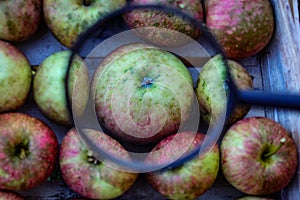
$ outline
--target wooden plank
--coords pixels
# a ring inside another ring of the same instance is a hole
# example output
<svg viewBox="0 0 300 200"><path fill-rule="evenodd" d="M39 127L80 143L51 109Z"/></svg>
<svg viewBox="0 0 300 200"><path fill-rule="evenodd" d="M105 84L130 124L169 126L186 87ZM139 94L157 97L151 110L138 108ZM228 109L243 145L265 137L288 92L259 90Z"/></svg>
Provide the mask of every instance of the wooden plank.
<svg viewBox="0 0 300 200"><path fill-rule="evenodd" d="M274 92L296 92L300 94L300 83L299 79L300 67L300 58L299 60L300 52L299 48L300 46L300 40L299 21L294 22L290 5L287 0L272 0L276 14L276 26L277 24L276 32L268 52L264 55L261 58L263 73L263 77L265 89ZM284 126L290 133L293 137L299 149L300 147L299 135L300 133L300 113L296 111L286 110L277 108L273 109L268 109L267 117L273 118ZM300 168L298 165L298 170L293 180L288 187L282 190L281 198L285 200L292 200L299 199L300 195L300 175L299 177ZM294 11L299 7L293 7Z"/></svg>

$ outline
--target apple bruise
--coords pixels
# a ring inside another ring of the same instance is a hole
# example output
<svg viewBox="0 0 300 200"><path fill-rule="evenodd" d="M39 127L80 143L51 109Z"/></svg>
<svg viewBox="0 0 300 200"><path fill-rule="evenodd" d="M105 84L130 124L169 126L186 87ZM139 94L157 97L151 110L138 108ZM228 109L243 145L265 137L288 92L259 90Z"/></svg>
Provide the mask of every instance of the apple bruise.
<svg viewBox="0 0 300 200"><path fill-rule="evenodd" d="M63 178L69 187L76 192L84 197L95 199L111 199L119 196L129 189L136 179L138 174L128 172L112 163L108 161L103 161L97 160L92 150L88 150L81 140L75 128L71 128L64 138L61 145L61 149L59 157L59 162L62 175ZM93 130L85 130L84 133L92 140L103 149L114 156L118 156L122 159L129 159L129 153L115 140L114 140L104 133Z"/></svg>
<svg viewBox="0 0 300 200"><path fill-rule="evenodd" d="M113 135L126 141L133 142L137 144L151 143L157 141L161 138L177 130L181 122L187 119L193 96L192 79L189 72L181 61L176 57L168 52L160 50L152 46L143 44L132 44L119 48L106 57L96 71L93 80L93 92L95 92L95 107L99 122L107 128Z"/></svg>
<svg viewBox="0 0 300 200"><path fill-rule="evenodd" d="M217 144L214 144L210 150L185 163L181 166L163 171L157 171L146 173L147 179L152 186L164 196L171 199L196 199L208 190L214 183L218 173L219 167L219 148ZM200 133L188 132L182 132L168 136L156 145L146 158L146 163L153 164L166 164L175 160L191 151L203 142L205 135Z"/></svg>
<svg viewBox="0 0 300 200"><path fill-rule="evenodd" d="M223 173L228 181L235 187L246 194L259 195L271 194L285 187L293 177L296 170L297 162L297 149L293 140L286 130L280 125L269 119L260 117L253 117L244 119L238 122L229 129L222 140L221 149L221 160Z"/></svg>
<svg viewBox="0 0 300 200"><path fill-rule="evenodd" d="M58 141L53 131L45 124L37 119L21 113L8 113L0 115L0 132L1 136L0 145L1 150L0 157L0 188L11 190L21 190L30 189L42 183L49 177L53 170L55 165L58 153Z"/></svg>
<svg viewBox="0 0 300 200"><path fill-rule="evenodd" d="M227 57L229 58L238 59L255 55L265 47L271 39L274 31L275 22L274 19L272 6L269 0L254 0L250 2L240 0L238 1L227 0L223 1L217 0L206 0L206 21L207 27L211 30L218 40L223 48Z"/></svg>

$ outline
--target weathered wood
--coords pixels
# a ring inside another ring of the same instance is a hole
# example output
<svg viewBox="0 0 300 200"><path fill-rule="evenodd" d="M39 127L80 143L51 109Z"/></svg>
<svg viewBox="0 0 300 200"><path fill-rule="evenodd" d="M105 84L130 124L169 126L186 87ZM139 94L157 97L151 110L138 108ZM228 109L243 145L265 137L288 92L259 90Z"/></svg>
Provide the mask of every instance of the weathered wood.
<svg viewBox="0 0 300 200"><path fill-rule="evenodd" d="M300 94L300 83L299 79L300 69L300 51L299 49L300 45L299 16L296 16L295 21L294 21L289 1L285 0L272 0L276 14L276 32L267 53L261 57L264 83L265 89L274 92L295 92ZM300 129L300 113L296 111L284 110L279 108L273 109L269 108L266 116L272 118L282 124L292 135L299 149L300 149L300 143L299 139ZM300 198L300 175L299 177L300 167L298 167L298 170L293 181L289 185L288 187L282 190L282 199L287 200L295 200ZM293 7L294 15L298 13L298 8L297 1L293 1L294 5Z"/></svg>

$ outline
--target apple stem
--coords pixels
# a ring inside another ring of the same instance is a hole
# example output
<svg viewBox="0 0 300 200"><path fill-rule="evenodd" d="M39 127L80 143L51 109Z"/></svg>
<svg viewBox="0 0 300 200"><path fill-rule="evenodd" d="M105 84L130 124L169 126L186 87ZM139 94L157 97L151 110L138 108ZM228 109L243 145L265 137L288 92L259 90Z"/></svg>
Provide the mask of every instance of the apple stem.
<svg viewBox="0 0 300 200"><path fill-rule="evenodd" d="M89 6L91 4L90 0L83 0L83 5L85 6Z"/></svg>
<svg viewBox="0 0 300 200"><path fill-rule="evenodd" d="M286 141L286 138L282 138L280 141L280 145L272 151L262 156L265 158L267 158L271 156L277 152L282 146Z"/></svg>
<svg viewBox="0 0 300 200"><path fill-rule="evenodd" d="M93 156L93 152L89 150L88 153L87 157L88 155L88 162L94 164L94 165L98 165L100 162Z"/></svg>
<svg viewBox="0 0 300 200"><path fill-rule="evenodd" d="M21 159L25 159L26 157L26 150L23 148L21 148L21 151L19 157Z"/></svg>

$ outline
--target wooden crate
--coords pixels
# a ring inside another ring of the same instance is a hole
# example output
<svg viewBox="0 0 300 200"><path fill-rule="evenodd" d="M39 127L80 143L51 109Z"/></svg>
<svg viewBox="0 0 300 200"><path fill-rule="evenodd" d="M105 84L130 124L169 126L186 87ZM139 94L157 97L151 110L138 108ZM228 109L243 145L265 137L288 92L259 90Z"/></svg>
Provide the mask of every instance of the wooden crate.
<svg viewBox="0 0 300 200"><path fill-rule="evenodd" d="M261 55L242 60L240 61L254 78L254 85L255 89L275 92L284 91L289 91L300 92L300 83L299 79L300 69L300 36L298 4L298 0L272 0L276 14L276 32L269 47L263 51ZM35 37L29 40L16 45L24 52L33 66L37 66L48 56L58 51L67 49L56 41L44 23ZM294 111L270 108L267 107L253 106L247 117L254 116L264 116L272 118L280 123L290 131L300 150L300 143L299 139L300 129L300 113ZM62 180L52 180L46 182L38 187L27 191L18 191L30 200L54 200L74 198L79 196L68 188ZM229 184L220 173L213 187L198 199L230 200L244 195ZM153 190L141 174L138 179L131 189L117 199L164 199L157 192ZM31 94L25 106L20 109L20 112L24 112L36 117L46 122L56 133L60 142L67 130L65 127L56 124L50 121L42 115L35 105ZM294 179L288 187L273 195L274 199L295 200L300 198L300 178L299 174L300 170L299 167ZM82 57L86 56L83 51Z"/></svg>

